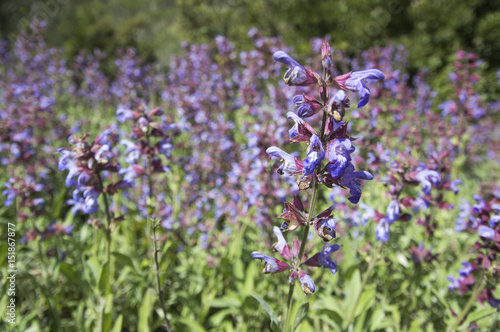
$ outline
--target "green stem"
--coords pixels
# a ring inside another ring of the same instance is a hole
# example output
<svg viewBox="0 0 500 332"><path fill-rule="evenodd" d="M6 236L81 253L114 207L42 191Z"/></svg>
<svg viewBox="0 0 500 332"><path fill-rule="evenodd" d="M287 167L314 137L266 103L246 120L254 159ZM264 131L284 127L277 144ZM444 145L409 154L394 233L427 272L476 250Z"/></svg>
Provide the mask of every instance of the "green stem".
<svg viewBox="0 0 500 332"><path fill-rule="evenodd" d="M111 289L111 264L110 260L111 238L111 228L112 218L109 209L109 205L107 195L104 191L104 187L99 170L96 167L96 173L98 181L103 198L105 207L106 221L105 231L106 243L106 259L108 270L107 290L110 291Z"/></svg>
<svg viewBox="0 0 500 332"><path fill-rule="evenodd" d="M292 306L293 296L295 285L295 283L291 283L289 287L289 291L288 296L286 310L285 315L285 319L284 323L282 327L282 331L285 332L287 331L287 327L289 323L291 306Z"/></svg>
<svg viewBox="0 0 500 332"><path fill-rule="evenodd" d="M169 321L167 317L167 311L166 311L162 295L163 291L160 286L159 271L159 265L158 256L159 250L157 247L156 229L157 225L155 224L153 227L153 232L154 254L155 269L156 275L156 285L159 298L159 302L163 312L164 325L168 332L172 331Z"/></svg>
<svg viewBox="0 0 500 332"><path fill-rule="evenodd" d="M343 330L346 330L347 328L351 323L353 319L362 294L369 278L370 274L374 267L380 253L382 246L382 244L380 244L375 254L372 251L372 254L368 268L363 278L361 286L359 291L357 295L353 306L351 310L347 319L343 325Z"/></svg>
<svg viewBox="0 0 500 332"><path fill-rule="evenodd" d="M483 277L481 282L477 287L473 293L473 294L455 322L447 331L451 332L456 331L457 327L460 325L469 312L473 304L476 300L487 284L487 280Z"/></svg>

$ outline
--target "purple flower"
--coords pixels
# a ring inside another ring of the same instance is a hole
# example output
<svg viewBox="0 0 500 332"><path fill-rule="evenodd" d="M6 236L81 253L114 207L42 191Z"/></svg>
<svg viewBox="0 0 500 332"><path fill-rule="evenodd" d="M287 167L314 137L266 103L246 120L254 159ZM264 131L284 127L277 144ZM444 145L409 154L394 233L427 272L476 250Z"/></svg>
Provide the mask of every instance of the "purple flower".
<svg viewBox="0 0 500 332"><path fill-rule="evenodd" d="M335 230L336 226L336 222L335 219L328 217L329 218L325 218L317 219L314 223L314 227L317 233L325 242L330 240L336 237L336 233Z"/></svg>
<svg viewBox="0 0 500 332"><path fill-rule="evenodd" d="M341 89L360 93L360 100L358 104L358 108L362 108L364 106L368 103L370 94L370 90L366 86L364 81L365 79L376 80L383 80L385 77L381 71L377 69L370 69L362 71L358 71L342 75L335 78L334 80Z"/></svg>
<svg viewBox="0 0 500 332"><path fill-rule="evenodd" d="M465 277L467 277L474 269L471 263L470 263L466 261L464 262L462 262L463 268L459 269L458 273L459 271L460 276Z"/></svg>
<svg viewBox="0 0 500 332"><path fill-rule="evenodd" d="M310 139L310 142L307 151L307 155L306 159L302 162L303 168L303 175L306 176L313 173L316 168L320 165L325 156L325 152L322 143L317 135L313 134Z"/></svg>
<svg viewBox="0 0 500 332"><path fill-rule="evenodd" d="M436 186L440 183L441 179L440 175L436 171L428 170L423 170L419 172L416 174L415 178L422 183L422 190L424 194L429 195L431 190L432 185Z"/></svg>
<svg viewBox="0 0 500 332"><path fill-rule="evenodd" d="M127 109L120 105L116 111L117 119L120 122L124 122L130 119L133 119L134 117L134 112L131 110Z"/></svg>
<svg viewBox="0 0 500 332"><path fill-rule="evenodd" d="M311 137L315 132L313 128L306 122L293 112L287 112L287 118L293 120L295 124L288 132L291 141L298 142L304 142L309 141Z"/></svg>
<svg viewBox="0 0 500 332"><path fill-rule="evenodd" d="M317 253L302 263L309 266L317 266L330 269L330 270L334 275L337 271L336 265L329 256L332 253L336 251L341 247L337 244L332 244L334 245L329 246L322 251Z"/></svg>
<svg viewBox="0 0 500 332"><path fill-rule="evenodd" d="M350 163L341 179L340 183L341 185L350 189L350 193L352 196L348 198L351 203L356 204L358 203L362 192L359 180L357 179L371 180L373 179L373 175L366 171L354 171L354 166Z"/></svg>
<svg viewBox="0 0 500 332"><path fill-rule="evenodd" d="M345 172L350 163L351 159L350 155L355 149L351 142L348 138L344 138L340 139L336 139L331 142L327 145L327 152L329 164L326 167L327 170L333 178L337 178L342 176Z"/></svg>
<svg viewBox="0 0 500 332"><path fill-rule="evenodd" d="M450 184L450 189L456 194L458 194L459 190L458 185L462 184L464 182L460 179L459 179L452 181Z"/></svg>
<svg viewBox="0 0 500 332"><path fill-rule="evenodd" d="M299 282L300 280L302 290L304 291L305 295L310 295L315 292L315 285L313 281L308 274L304 271L300 271L299 274Z"/></svg>
<svg viewBox="0 0 500 332"><path fill-rule="evenodd" d="M265 262L265 266L263 272L264 273L266 274L271 273L276 273L281 272L287 270L291 267L290 265L284 262L274 258L266 255L259 252L252 252L251 257L255 259L259 259Z"/></svg>
<svg viewBox="0 0 500 332"><path fill-rule="evenodd" d="M278 168L278 174L289 176L296 174L301 174L303 167L301 161L295 157L285 152L278 147L272 146L265 151L271 156L280 158L283 160L283 164Z"/></svg>
<svg viewBox="0 0 500 332"><path fill-rule="evenodd" d="M500 234L493 229L487 226L481 225L478 228L478 234L482 237L487 238L494 241L499 242L500 242Z"/></svg>
<svg viewBox="0 0 500 332"><path fill-rule="evenodd" d="M284 51L278 51L273 54L274 60L280 62L289 66L283 78L287 85L297 85L302 86L314 84L318 82L318 79L314 73L306 69Z"/></svg>
<svg viewBox="0 0 500 332"><path fill-rule="evenodd" d="M393 200L389 205L386 212L386 220L391 224L393 223L399 218L400 210L399 204L397 200Z"/></svg>
<svg viewBox="0 0 500 332"><path fill-rule="evenodd" d="M460 288L460 282L463 281L464 278L462 277L454 278L450 276L449 276L446 278L450 281L449 288L450 291L455 289Z"/></svg>
<svg viewBox="0 0 500 332"><path fill-rule="evenodd" d="M387 242L389 239L389 224L385 218L382 218L376 228L376 237L379 241L383 242Z"/></svg>
<svg viewBox="0 0 500 332"><path fill-rule="evenodd" d="M303 93L302 95L296 95L292 100L294 105L297 109L297 113L299 117L304 118L310 117L318 112L323 106L315 99Z"/></svg>

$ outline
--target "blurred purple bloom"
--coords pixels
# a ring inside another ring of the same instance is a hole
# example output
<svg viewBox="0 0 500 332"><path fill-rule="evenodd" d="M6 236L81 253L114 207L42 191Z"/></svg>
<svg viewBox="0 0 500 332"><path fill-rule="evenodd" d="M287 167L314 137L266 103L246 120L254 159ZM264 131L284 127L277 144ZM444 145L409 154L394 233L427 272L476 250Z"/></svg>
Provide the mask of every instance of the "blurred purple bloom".
<svg viewBox="0 0 500 332"><path fill-rule="evenodd" d="M482 237L487 238L491 240L499 242L500 240L500 234L493 229L487 226L481 225L478 228L478 234Z"/></svg>
<svg viewBox="0 0 500 332"><path fill-rule="evenodd" d="M399 203L397 200L393 200L389 205L386 212L386 219L389 223L390 224L394 223L399 217L400 211Z"/></svg>
<svg viewBox="0 0 500 332"><path fill-rule="evenodd" d="M431 191L432 185L436 186L440 183L441 179L440 175L436 171L428 170L421 170L415 177L417 180L421 182L422 186L422 190L424 194L429 195Z"/></svg>
<svg viewBox="0 0 500 332"><path fill-rule="evenodd" d="M460 276L465 277L469 275L474 269L471 263L470 263L466 261L464 262L462 262L463 268L459 269L458 273L459 271Z"/></svg>
<svg viewBox="0 0 500 332"><path fill-rule="evenodd" d="M382 218L376 228L376 237L379 241L383 242L387 242L389 239L389 224L385 218Z"/></svg>

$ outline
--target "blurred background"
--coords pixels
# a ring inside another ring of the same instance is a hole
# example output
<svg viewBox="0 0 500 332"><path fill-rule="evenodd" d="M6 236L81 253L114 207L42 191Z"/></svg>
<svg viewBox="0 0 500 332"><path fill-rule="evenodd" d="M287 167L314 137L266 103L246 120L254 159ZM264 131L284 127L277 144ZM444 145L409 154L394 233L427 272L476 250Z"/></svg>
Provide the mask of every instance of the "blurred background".
<svg viewBox="0 0 500 332"><path fill-rule="evenodd" d="M492 67L500 67L500 2L485 0L458 0L452 1L436 0L350 0L292 0L288 1L270 0L155 0L145 1L127 0L88 1L49 0L43 1L15 0L3 0L0 5L0 35L2 39L11 39L35 17L48 22L45 38L50 46L64 47L67 58L71 58L82 48L92 51L97 48L113 55L117 49L130 46L135 47L140 58L166 65L171 55L181 52L180 41L201 43L211 40L219 34L230 39L238 49L252 48L252 42L246 33L253 27L258 28L264 36L283 36L286 45L293 46L298 54L309 51L309 38L330 36L332 46L342 50L350 55L373 46L381 46L392 43L405 45L409 51L410 71L425 66L432 71L440 71L450 60L450 55L460 49L474 52Z"/></svg>

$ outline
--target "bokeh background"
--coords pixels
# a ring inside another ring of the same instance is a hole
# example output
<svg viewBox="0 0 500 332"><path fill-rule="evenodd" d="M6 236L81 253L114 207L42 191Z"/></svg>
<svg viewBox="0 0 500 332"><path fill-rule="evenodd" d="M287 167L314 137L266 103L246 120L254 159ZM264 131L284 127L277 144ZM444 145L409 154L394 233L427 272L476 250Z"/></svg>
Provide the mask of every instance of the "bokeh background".
<svg viewBox="0 0 500 332"><path fill-rule="evenodd" d="M373 68L384 71L385 81L367 83L372 93L369 105L357 110L357 94L350 94L349 133L358 138L352 160L357 170L371 171L375 180L364 182L360 205L350 204L348 190L321 188L318 211L333 205L340 249L332 258L339 268L335 275L324 269L310 270L318 291L308 298L296 288L292 312L296 318L309 311L296 331L493 331L500 329L498 238L479 236L478 225L491 228L500 238L500 96L500 2L484 0L429 1L325 0L181 0L177 1L89 0L3 0L0 4L0 224L1 308L7 306L7 224L16 223L16 325L7 323L6 311L0 309L0 329L15 331L162 331L165 310L174 331L271 331L282 318L288 290L287 275L263 275L261 262L250 259L253 250L272 254L273 227L282 223L283 204L297 194L295 180L276 174L279 163L264 152L273 144L304 157L307 145L289 144L287 112L295 110L291 98L302 91L315 95L315 89L286 86L282 80L285 66L272 60L272 53L283 49L305 65L321 71L320 47L323 40L330 40L336 74ZM106 202L101 191L90 204L76 188L63 162L85 133L88 143L109 145L109 160L115 165L102 173L102 180L113 189ZM390 227L390 238L382 244L377 238L380 221L391 201L398 201L402 217ZM151 215L157 219L158 275L164 298L164 307L160 306L152 250ZM424 169L439 173L441 181L432 184L430 193L424 192L416 174ZM322 249L324 242L312 237L306 251L310 255ZM401 175L409 177L395 197ZM312 117L311 124L318 127L320 119ZM147 170L138 175L133 166ZM140 133L151 133L146 142ZM102 231L110 228L110 240ZM295 234L286 233L289 244Z"/></svg>

